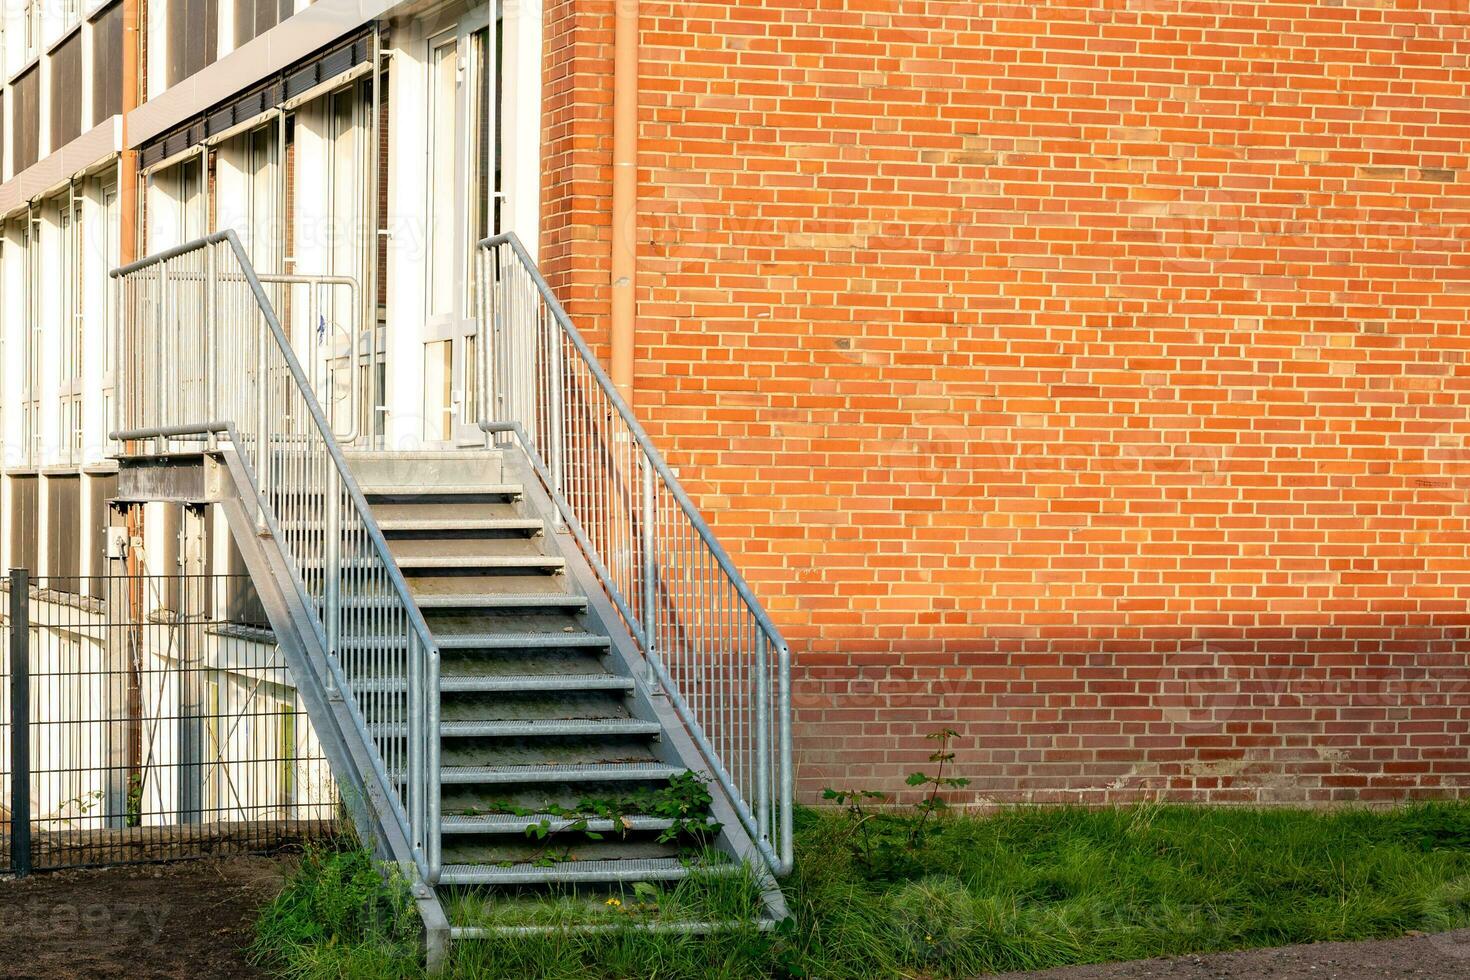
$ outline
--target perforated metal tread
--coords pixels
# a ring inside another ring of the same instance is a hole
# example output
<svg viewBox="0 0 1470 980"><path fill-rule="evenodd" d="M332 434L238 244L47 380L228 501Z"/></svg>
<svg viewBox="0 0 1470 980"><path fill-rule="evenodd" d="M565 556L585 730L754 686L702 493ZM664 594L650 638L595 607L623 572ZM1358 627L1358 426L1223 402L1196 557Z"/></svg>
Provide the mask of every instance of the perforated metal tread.
<svg viewBox="0 0 1470 980"><path fill-rule="evenodd" d="M559 556L539 554L535 555L515 555L493 554L451 555L395 555L395 560L401 569L520 568L550 568L559 569L565 566L565 560Z"/></svg>
<svg viewBox="0 0 1470 980"><path fill-rule="evenodd" d="M461 738L548 737L581 736L586 737L650 736L661 734L659 723L627 718L607 718L603 719L590 719L546 720L542 719L504 720L442 721L440 727L441 737ZM405 731L404 725L370 725L370 730L376 735L388 737L401 737Z"/></svg>
<svg viewBox="0 0 1470 980"><path fill-rule="evenodd" d="M499 676L447 676L441 678L441 692L529 692L540 691L555 692L578 691L629 691L635 687L633 678L613 674L602 673L598 674L538 674Z"/></svg>
<svg viewBox="0 0 1470 980"><path fill-rule="evenodd" d="M692 873L734 873L742 867L738 864L689 866L674 858L645 858L640 859L573 861L542 867L527 863L512 865L508 867L493 865L444 865L440 879L441 884L521 885L525 884L654 881L672 881L686 878Z"/></svg>
<svg viewBox="0 0 1470 980"><path fill-rule="evenodd" d="M550 633L434 634L433 639L441 650L488 649L534 649L555 648L610 647L610 640L606 636L583 632Z"/></svg>
<svg viewBox="0 0 1470 980"><path fill-rule="evenodd" d="M649 762L563 765L457 766L444 766L441 771L441 783L446 784L476 785L537 783L550 784L606 782L652 782L665 781L686 771L682 768Z"/></svg>
<svg viewBox="0 0 1470 980"><path fill-rule="evenodd" d="M762 918L757 920L694 921L603 923L572 923L553 925L455 926L450 929L452 938L458 940L500 937L524 937L566 934L607 934L627 931L690 935L707 935L723 932L748 930L753 928L761 932L773 931L779 923L774 919Z"/></svg>
<svg viewBox="0 0 1470 980"><path fill-rule="evenodd" d="M658 723L626 718L597 719L477 721L446 721L441 723L442 735L457 737L520 737L657 735L662 730Z"/></svg>
<svg viewBox="0 0 1470 980"><path fill-rule="evenodd" d="M446 834L524 834L528 828L546 824L548 832L560 832L574 828L599 833L627 831L661 831L671 828L675 822L671 819L642 816L626 816L616 820L586 818L584 824L583 819L541 814L522 816L499 814L481 815L454 815L442 817L441 830Z"/></svg>
<svg viewBox="0 0 1470 980"><path fill-rule="evenodd" d="M443 674L440 683L440 693L514 693L547 692L626 691L634 689L634 680L625 676L605 673L523 674L519 675ZM404 691L407 685L400 679L382 681L358 680L352 685L355 691Z"/></svg>
<svg viewBox="0 0 1470 980"><path fill-rule="evenodd" d="M386 533L405 532L450 531L540 531L544 529L544 521L532 518L424 518L420 519L380 519L379 528Z"/></svg>
<svg viewBox="0 0 1470 980"><path fill-rule="evenodd" d="M533 633L433 634L434 644L444 651L525 649L529 650L609 648L609 637L583 632L538 634ZM374 637L361 638L348 637L338 640L339 649L360 650L400 649L403 644L403 640Z"/></svg>
<svg viewBox="0 0 1470 980"><path fill-rule="evenodd" d="M522 484L500 483L485 483L483 484L450 484L440 485L406 484L401 485L385 484L366 486L361 488L364 495L370 497L403 497L472 496L521 496L524 490Z"/></svg>
<svg viewBox="0 0 1470 980"><path fill-rule="evenodd" d="M587 598L567 593L501 593L497 594L416 594L413 599L421 609L466 608L546 608L569 607L582 608L587 605Z"/></svg>

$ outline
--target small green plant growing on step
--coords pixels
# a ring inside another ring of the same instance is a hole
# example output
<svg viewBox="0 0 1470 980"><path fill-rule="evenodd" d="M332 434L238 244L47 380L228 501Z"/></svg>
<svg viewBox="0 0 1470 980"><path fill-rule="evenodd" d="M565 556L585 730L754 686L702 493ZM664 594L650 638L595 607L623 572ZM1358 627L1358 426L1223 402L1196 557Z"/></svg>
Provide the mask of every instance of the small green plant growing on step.
<svg viewBox="0 0 1470 980"><path fill-rule="evenodd" d="M704 779L690 770L671 777L669 785L655 792L646 811L651 816L671 820L670 826L662 831L658 839L660 843L669 843L687 835L701 842L718 833L719 825L711 821L709 816L713 798Z"/></svg>
<svg viewBox="0 0 1470 980"><path fill-rule="evenodd" d="M929 761L937 764L937 771L932 775L922 771L912 773L905 782L912 787L928 787L928 795L914 806L919 817L911 827L908 840L910 848L918 847L923 841L923 836L930 818L948 809L949 803L940 795L943 791L960 789L970 784L969 778L950 777L945 775L945 767L954 761L955 755L951 748L952 740L959 735L955 730L947 728L929 734L925 737L938 743L936 751L930 755Z"/></svg>
<svg viewBox="0 0 1470 980"><path fill-rule="evenodd" d="M591 829L592 820L607 821L617 836L625 838L633 826L632 817L641 815L668 820L670 825L661 831L657 839L659 843L670 843L689 837L701 846L720 831L720 825L709 817L713 798L703 777L689 770L671 777L668 785L654 789L644 789L616 796L583 798L573 807L566 807L549 801L535 810L498 800L487 804L484 812L523 816L544 815L540 821L528 825L524 832L527 838L544 845L529 861L540 867L572 859L569 848L560 859L553 856L553 842L562 834L580 835L591 841L605 840L605 833ZM562 822L561 826L553 827L554 820Z"/></svg>

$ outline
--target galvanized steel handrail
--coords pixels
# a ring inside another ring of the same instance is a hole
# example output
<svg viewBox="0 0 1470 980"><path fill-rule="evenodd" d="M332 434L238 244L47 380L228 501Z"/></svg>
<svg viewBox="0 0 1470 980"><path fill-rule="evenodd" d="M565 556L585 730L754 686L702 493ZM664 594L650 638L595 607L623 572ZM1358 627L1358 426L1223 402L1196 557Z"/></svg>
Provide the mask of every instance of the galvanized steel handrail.
<svg viewBox="0 0 1470 980"><path fill-rule="evenodd" d="M354 443L358 440L363 400L374 396L363 394L361 336L357 325L360 314L360 285L354 277L328 274L269 274L255 272L254 279L278 294L284 294L287 307L291 306L296 287L307 287L309 291L305 307L308 330L306 359L316 367L323 357L327 362L330 381L330 353L322 354L324 338L318 337L315 326L319 317L324 318L322 290L345 289L348 295L346 304L352 316L347 328L352 348L348 358L348 426L344 432L337 419L338 400L333 392L325 391L318 395L324 414L333 426L333 434L339 443ZM172 249L160 254L168 257L151 256L114 271L114 275L125 276L188 252L187 246L181 251ZM175 271L170 280L182 282L196 281L202 284L210 272ZM212 273L217 281L249 282L245 274L217 270ZM279 295L272 300L273 311L283 306Z"/></svg>
<svg viewBox="0 0 1470 980"><path fill-rule="evenodd" d="M377 816L398 826L404 845L381 841L396 860L432 884L439 874L439 652L255 271L234 232L225 230L112 271L121 291L120 369L130 373L114 439L149 439L160 453L170 451L175 441L224 433L253 483L261 531L274 537L326 655L328 688L342 692L359 743L371 752L373 772L360 775L376 783L391 812Z"/></svg>
<svg viewBox="0 0 1470 980"><path fill-rule="evenodd" d="M790 648L685 490L569 318L518 237L509 232L482 240L479 251L479 325L477 377L486 433L513 437L522 444L559 512L648 661L650 686L662 687L701 750L769 867L782 875L792 866L792 792Z"/></svg>

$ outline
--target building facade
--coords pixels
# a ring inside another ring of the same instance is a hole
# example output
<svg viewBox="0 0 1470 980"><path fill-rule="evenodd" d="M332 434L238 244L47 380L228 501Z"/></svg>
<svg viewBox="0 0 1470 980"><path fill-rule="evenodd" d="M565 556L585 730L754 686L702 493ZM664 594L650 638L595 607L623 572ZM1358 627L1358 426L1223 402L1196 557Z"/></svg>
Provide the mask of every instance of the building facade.
<svg viewBox="0 0 1470 980"><path fill-rule="evenodd" d="M827 784L897 791L931 751L924 734L950 727L975 801L1099 802L1161 796L1223 802L1320 802L1463 795L1469 786L1470 336L1470 176L1470 20L1458 4L1052 0L1047 3L583 0L394 4L385 0L117 0L109 5L5 8L0 278L3 563L63 577L105 567L116 356L111 268L226 227L237 231L267 283L341 440L379 447L451 446L476 440L474 243L502 230L520 236L615 377L794 646L800 791L810 800ZM188 522L153 504L127 517L151 570L166 570L188 553ZM204 516L210 562L230 565L230 542Z"/></svg>

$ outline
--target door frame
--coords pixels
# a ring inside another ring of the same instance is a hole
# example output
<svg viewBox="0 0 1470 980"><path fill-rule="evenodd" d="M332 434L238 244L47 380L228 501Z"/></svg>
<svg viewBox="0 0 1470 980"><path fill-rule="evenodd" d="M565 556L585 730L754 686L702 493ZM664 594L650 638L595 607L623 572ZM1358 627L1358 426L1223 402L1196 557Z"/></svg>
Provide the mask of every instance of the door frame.
<svg viewBox="0 0 1470 980"><path fill-rule="evenodd" d="M483 445L484 437L478 428L477 403L473 393L478 328L473 263L477 244L472 226L474 207L454 207L449 255L438 255L431 230L424 268L425 283L424 324L420 339L424 369L424 444L442 446ZM452 200L463 201L478 191L475 179L477 126L491 126L491 150L494 154L493 99L489 111L478 105L472 77L477 70L475 39L484 32L480 57L489 58L487 69L493 75L496 69L489 12L492 5L485 4L465 12L453 26L430 35L425 41L428 138L425 151L427 181L424 210L431 223L436 220L436 196L444 190L435 179L440 169L439 152L452 152ZM447 420L431 424L428 361L432 344L450 343ZM455 101L452 117L454 128L452 147L436 129L440 119L438 64L440 53L452 46L455 63ZM449 308L434 312L436 276L441 274L437 263L447 260L451 264ZM431 431L448 438L430 438Z"/></svg>

